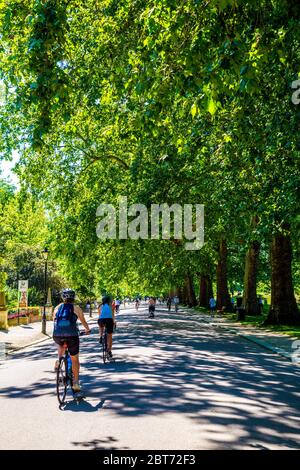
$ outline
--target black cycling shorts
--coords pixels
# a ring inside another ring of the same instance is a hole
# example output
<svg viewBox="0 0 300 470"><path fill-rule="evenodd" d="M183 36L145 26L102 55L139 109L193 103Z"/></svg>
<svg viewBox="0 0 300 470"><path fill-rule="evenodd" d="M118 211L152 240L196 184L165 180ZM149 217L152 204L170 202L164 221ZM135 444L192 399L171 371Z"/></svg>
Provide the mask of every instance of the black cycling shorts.
<svg viewBox="0 0 300 470"><path fill-rule="evenodd" d="M102 326L106 325L107 333L109 334L113 334L114 322L112 318L105 318L103 319L98 319L98 324L99 326L103 325Z"/></svg>
<svg viewBox="0 0 300 470"><path fill-rule="evenodd" d="M149 312L153 312L154 314L155 310L155 305L149 305Z"/></svg>
<svg viewBox="0 0 300 470"><path fill-rule="evenodd" d="M79 354L79 336L61 337L63 336L53 336L55 343L61 346L63 346L65 342L67 345L68 350L71 356L75 356L75 355Z"/></svg>

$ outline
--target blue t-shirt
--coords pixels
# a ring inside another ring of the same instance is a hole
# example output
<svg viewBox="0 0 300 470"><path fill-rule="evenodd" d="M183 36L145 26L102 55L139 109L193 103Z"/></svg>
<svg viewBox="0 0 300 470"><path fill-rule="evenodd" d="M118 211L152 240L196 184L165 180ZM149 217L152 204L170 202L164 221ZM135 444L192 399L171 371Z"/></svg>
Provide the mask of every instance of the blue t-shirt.
<svg viewBox="0 0 300 470"><path fill-rule="evenodd" d="M213 298L212 297L209 301L209 304L211 308L217 307L216 306L216 300Z"/></svg>
<svg viewBox="0 0 300 470"><path fill-rule="evenodd" d="M112 311L112 307L107 304L103 304L100 309L100 313L99 317L100 319L113 318Z"/></svg>

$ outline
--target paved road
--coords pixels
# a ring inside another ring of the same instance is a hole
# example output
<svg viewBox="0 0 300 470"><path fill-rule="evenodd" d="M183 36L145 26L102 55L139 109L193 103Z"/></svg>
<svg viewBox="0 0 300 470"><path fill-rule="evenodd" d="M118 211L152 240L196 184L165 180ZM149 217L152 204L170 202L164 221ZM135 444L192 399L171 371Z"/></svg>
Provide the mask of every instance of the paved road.
<svg viewBox="0 0 300 470"><path fill-rule="evenodd" d="M86 403L75 405L70 396L64 409L60 411L55 395L53 366L55 354L52 342L48 341L21 351L0 364L0 449L232 449L300 449L300 369L287 361L229 333L216 329L201 321L196 314L159 312L154 320L148 319L144 308L138 314L132 309L125 309L119 314L115 345L116 363L105 365L101 363L96 334L82 338L82 378L87 396Z"/></svg>

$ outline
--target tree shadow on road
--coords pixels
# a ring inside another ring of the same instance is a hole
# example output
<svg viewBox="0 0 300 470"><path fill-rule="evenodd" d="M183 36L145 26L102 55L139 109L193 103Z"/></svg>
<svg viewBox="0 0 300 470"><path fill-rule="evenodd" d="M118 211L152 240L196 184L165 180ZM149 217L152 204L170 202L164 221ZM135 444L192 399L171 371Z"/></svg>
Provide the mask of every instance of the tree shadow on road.
<svg viewBox="0 0 300 470"><path fill-rule="evenodd" d="M226 332L216 330L206 325L195 322L195 315L191 321L187 315L168 316L162 312L154 321L138 315L129 314L121 317L129 326L125 328L119 323L114 342L114 354L117 362L104 365L101 360L100 347L95 337L82 337L82 366L81 378L88 400L104 401L112 414L117 417L139 418L144 416L161 417L170 413L183 415L198 427L197 435L204 448L271 448L275 446L300 449L299 424L300 420L299 387L300 370L287 361ZM53 394L54 382L35 382L25 390L12 386L1 389L0 396L34 398L43 394ZM49 355L55 355L53 344L45 343L31 352L25 351L17 355L18 359L35 360L43 359ZM86 443L87 448L104 444L101 440ZM75 407L70 411L80 411Z"/></svg>
<svg viewBox="0 0 300 470"><path fill-rule="evenodd" d="M127 450L130 448L126 447L119 447L115 445L118 441L117 439L111 436L106 437L108 438L98 439L94 439L90 441L84 442L73 442L73 445L86 448L90 450Z"/></svg>

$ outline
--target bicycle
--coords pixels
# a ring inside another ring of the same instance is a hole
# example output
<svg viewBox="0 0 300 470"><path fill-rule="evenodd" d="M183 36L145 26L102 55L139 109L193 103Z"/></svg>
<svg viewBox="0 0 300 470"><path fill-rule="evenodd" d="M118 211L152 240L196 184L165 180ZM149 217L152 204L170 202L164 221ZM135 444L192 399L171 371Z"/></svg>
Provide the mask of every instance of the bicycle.
<svg viewBox="0 0 300 470"><path fill-rule="evenodd" d="M107 362L113 362L114 360L115 359L110 358L108 354L107 343L107 338L108 334L107 331L107 327L105 323L104 326L104 331L102 337L102 357L104 365ZM114 332L116 328L116 324L114 324Z"/></svg>
<svg viewBox="0 0 300 470"><path fill-rule="evenodd" d="M154 305L150 305L149 308L149 318L154 318L155 314L154 316L155 311L155 307Z"/></svg>
<svg viewBox="0 0 300 470"><path fill-rule="evenodd" d="M75 394L72 389L73 383L73 376L71 356L70 355L66 343L64 343L65 350L64 355L60 357L56 375L56 392L59 403L61 407L64 404L67 392L68 387L70 386L73 394L73 398L78 402L85 398L83 394L79 393ZM79 337L86 333L80 332Z"/></svg>

